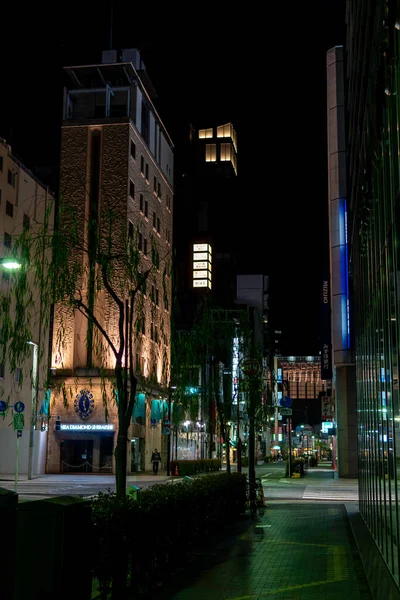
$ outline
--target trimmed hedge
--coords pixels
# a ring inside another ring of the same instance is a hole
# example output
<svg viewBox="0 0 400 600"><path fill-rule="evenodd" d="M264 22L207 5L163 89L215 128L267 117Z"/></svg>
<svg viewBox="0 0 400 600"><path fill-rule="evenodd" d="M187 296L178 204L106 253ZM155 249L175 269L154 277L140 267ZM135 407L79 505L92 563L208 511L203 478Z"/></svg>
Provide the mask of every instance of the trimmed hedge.
<svg viewBox="0 0 400 600"><path fill-rule="evenodd" d="M114 493L100 494L92 503L92 539L89 546L93 553L92 572L99 582L99 587L106 599L115 575L121 572L121 564L129 564L128 572L131 589L137 592L148 590L153 585L166 579L174 568L184 565L190 550L207 543L211 535L222 532L238 520L241 514L245 513L246 499L246 475L224 473L198 478L187 484L170 483L155 485L139 493L137 501L128 496L123 500L118 499Z"/></svg>
<svg viewBox="0 0 400 600"><path fill-rule="evenodd" d="M196 460L179 460L171 462L171 474L174 475L175 473L175 467L178 466L178 476L186 476L193 475L198 473L213 472L219 471L221 468L221 463L220 459L200 459Z"/></svg>

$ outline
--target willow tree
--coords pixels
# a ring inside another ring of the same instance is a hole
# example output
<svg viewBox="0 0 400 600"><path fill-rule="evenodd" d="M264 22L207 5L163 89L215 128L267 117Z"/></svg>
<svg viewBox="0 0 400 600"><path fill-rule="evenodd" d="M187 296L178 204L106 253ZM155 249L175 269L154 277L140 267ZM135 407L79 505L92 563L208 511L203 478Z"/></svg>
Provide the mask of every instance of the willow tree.
<svg viewBox="0 0 400 600"><path fill-rule="evenodd" d="M63 371L67 371L65 361L75 316L80 315L84 330L88 379L94 376L101 377L102 398L107 418L110 400L117 402L118 428L115 455L117 494L122 497L126 495L127 437L136 398L138 378L145 379L139 365L135 364L135 353L139 352L146 317L145 298L150 295L148 288L162 279L164 297L167 293L170 255L161 256L157 236L150 237L147 252L143 252L140 219L127 220L126 207L112 205L105 200L83 223L77 217L72 207L61 199L58 204L56 226L47 220L33 231L27 230L17 240L13 251L22 263L22 268L14 278L1 320L0 329L5 335L7 348L12 350L10 356L14 367L26 353L26 342L31 336L30 310L39 289L43 319L48 322L50 317L53 358L53 366L57 367L57 377L49 376L48 385L59 388L65 403L69 402L68 391L63 383ZM162 342L162 385L168 385L169 362L165 347L165 324L161 319L157 333L157 341ZM152 298L150 319L155 311L155 298ZM17 307L16 318L11 318L11 306ZM154 371L149 377L156 380ZM35 275L28 277L29 272Z"/></svg>

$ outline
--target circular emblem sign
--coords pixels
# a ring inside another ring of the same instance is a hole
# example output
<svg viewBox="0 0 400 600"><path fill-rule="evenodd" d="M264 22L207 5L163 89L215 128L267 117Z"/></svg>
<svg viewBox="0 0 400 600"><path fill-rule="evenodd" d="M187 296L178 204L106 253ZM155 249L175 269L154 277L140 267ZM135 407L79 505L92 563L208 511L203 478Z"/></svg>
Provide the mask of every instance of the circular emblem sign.
<svg viewBox="0 0 400 600"><path fill-rule="evenodd" d="M14 408L15 412L20 413L24 411L25 407L24 403L20 401L19 401L14 404Z"/></svg>
<svg viewBox="0 0 400 600"><path fill-rule="evenodd" d="M88 390L81 390L77 395L74 402L74 407L76 412L80 417L81 419L86 420L90 416L93 411L94 407L94 401L93 394Z"/></svg>

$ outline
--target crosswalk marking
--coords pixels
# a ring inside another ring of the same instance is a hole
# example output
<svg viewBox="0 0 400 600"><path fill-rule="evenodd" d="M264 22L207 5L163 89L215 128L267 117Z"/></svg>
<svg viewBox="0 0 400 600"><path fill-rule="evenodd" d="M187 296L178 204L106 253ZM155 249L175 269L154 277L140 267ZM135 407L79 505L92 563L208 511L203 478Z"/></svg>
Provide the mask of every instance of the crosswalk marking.
<svg viewBox="0 0 400 600"><path fill-rule="evenodd" d="M303 494L303 499L318 499L344 501L358 501L359 497L358 493L358 489L350 488L335 489L329 488L330 489L314 486L307 486Z"/></svg>

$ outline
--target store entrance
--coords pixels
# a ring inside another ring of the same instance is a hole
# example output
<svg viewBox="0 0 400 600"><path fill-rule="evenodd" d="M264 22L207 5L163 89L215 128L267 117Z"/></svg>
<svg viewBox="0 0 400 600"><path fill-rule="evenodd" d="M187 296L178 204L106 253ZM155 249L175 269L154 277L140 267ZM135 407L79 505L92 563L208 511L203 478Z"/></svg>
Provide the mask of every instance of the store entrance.
<svg viewBox="0 0 400 600"><path fill-rule="evenodd" d="M74 439L72 440L61 440L60 465L60 473L92 473L93 457L93 440L86 440Z"/></svg>

